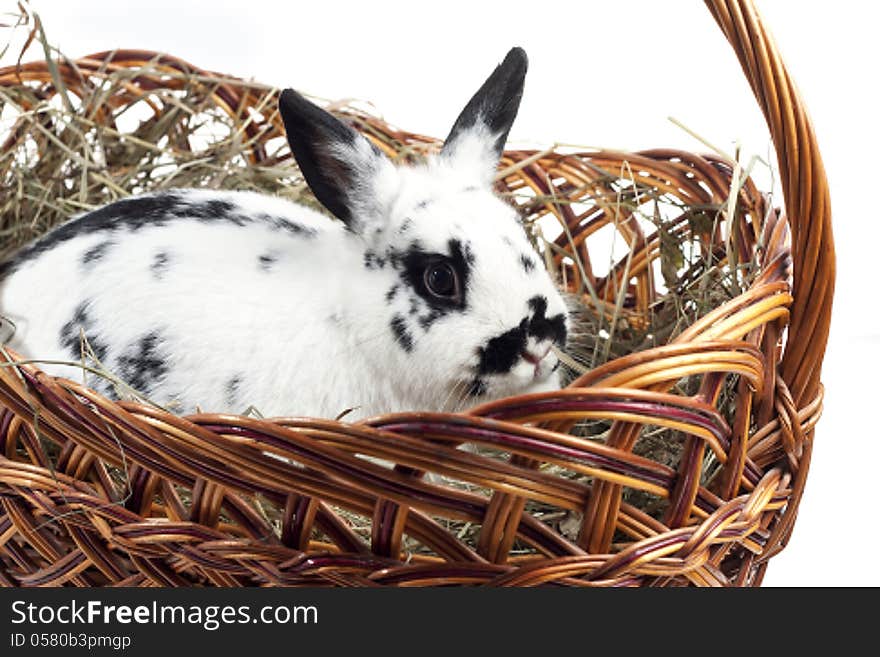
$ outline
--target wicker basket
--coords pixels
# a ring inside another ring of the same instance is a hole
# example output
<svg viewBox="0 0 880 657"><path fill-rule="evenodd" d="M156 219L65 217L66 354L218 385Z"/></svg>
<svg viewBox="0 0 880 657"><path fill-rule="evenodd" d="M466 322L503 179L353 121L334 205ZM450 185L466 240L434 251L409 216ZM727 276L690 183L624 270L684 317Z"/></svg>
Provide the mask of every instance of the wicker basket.
<svg viewBox="0 0 880 657"><path fill-rule="evenodd" d="M461 414L415 413L378 417L357 424L313 419L259 419L229 415L174 416L146 405L111 401L77 383L48 376L32 365L7 366L18 357L6 351L0 373L0 583L7 586L71 585L82 586L302 585L393 586L472 584L505 585L759 585L768 560L788 542L807 476L814 428L821 410L820 369L828 334L834 279L834 255L827 184L813 132L796 91L761 21L748 0L707 0L707 5L734 49L765 116L776 148L786 213L774 209L749 181L737 194L742 219L731 246L740 255L760 251L761 272L750 288L690 326L671 343L616 359L590 372L561 392L504 399ZM650 267L661 245L596 201L609 190L604 172L629 167L636 179L689 203L720 204L730 193L733 165L718 158L664 149L633 153L506 152L499 181L501 191L531 191L573 203L535 202L522 208L527 214L555 216L571 233L554 257L569 286L588 276L601 302L626 283L628 321L639 323L656 295ZM250 112L274 105L271 91L202 71L216 107L249 121L250 156L257 164L266 157L265 142L282 134L278 118ZM60 75L71 91L110 68L135 67L150 59L169 70L198 70L178 60L143 52L119 51L60 64L54 73L43 63L0 72L0 85L24 79L44 81L44 94L54 94L53 75ZM633 250L630 258L601 277L589 271L588 236L609 223L618 227ZM633 454L633 446L647 425L676 428L685 438L676 468ZM404 149L431 150L436 141L394 129L374 117L351 115L366 135L380 135ZM528 510L532 501L569 513L579 526L564 534ZM623 501L625 489L643 491L668 501L660 520ZM584 419L611 422L609 438L603 445L571 435L569 428ZM173 76L134 76L120 106L157 87L178 85ZM726 424L715 407L721 387L736 380L734 421ZM700 375L699 393L689 397L670 392L677 380ZM708 454L723 465L710 490L700 482ZM447 521L479 526L475 542L464 541ZM564 249L580 248L585 270L567 267ZM407 553L404 541L418 541L424 553ZM369 527L368 538L353 529L352 517ZM494 447L493 455L461 446Z"/></svg>

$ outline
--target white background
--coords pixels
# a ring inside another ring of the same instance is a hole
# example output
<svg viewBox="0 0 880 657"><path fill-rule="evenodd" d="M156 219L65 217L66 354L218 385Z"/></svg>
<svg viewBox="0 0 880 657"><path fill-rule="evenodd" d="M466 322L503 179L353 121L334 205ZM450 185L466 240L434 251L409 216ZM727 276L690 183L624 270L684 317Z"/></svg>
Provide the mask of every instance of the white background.
<svg viewBox="0 0 880 657"><path fill-rule="evenodd" d="M38 0L32 5L42 16L50 41L72 57L117 47L164 50L202 67L335 99L352 97L371 101L389 122L414 131L443 138L461 107L512 45L522 45L531 57L524 102L511 135L511 144L544 147L556 141L628 149L671 146L699 152L705 148L666 119L672 115L713 143L730 151L738 140L746 154L773 155L760 113L730 48L701 2L643 0L523 2L385 2L378 0L352 2L310 1L301 2L153 0L149 2ZM880 464L880 392L875 388L879 343L876 279L880 257L880 234L875 199L878 146L877 68L880 61L876 27L880 22L880 5L852 0L831 3L757 0L814 120L831 185L839 269L834 317L823 379L827 389L825 414L818 426L812 468L790 546L770 562L764 585L879 585L880 576L873 560L878 538L878 468ZM759 186L766 190L767 172L759 172ZM14 7L10 0L0 0L3 10Z"/></svg>

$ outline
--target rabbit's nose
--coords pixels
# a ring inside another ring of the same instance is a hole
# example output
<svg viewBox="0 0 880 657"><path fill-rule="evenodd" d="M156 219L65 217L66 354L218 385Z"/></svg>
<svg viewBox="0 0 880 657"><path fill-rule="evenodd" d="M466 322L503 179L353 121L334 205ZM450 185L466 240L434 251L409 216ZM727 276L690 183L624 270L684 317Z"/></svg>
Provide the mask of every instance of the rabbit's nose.
<svg viewBox="0 0 880 657"><path fill-rule="evenodd" d="M528 304L533 313L529 321L527 329L527 335L538 340L549 340L559 346L564 346L567 338L567 331L565 321L565 315L561 313L548 318L546 314L548 304L547 298L541 295L537 295L528 300Z"/></svg>
<svg viewBox="0 0 880 657"><path fill-rule="evenodd" d="M558 366L559 360L553 353L551 343L547 340L536 341L535 338L528 338L526 344L520 353L521 358L533 367L533 380L545 380Z"/></svg>
<svg viewBox="0 0 880 657"><path fill-rule="evenodd" d="M549 353L551 348L549 344L539 349L537 348L525 348L521 353L522 358L533 365L538 365Z"/></svg>

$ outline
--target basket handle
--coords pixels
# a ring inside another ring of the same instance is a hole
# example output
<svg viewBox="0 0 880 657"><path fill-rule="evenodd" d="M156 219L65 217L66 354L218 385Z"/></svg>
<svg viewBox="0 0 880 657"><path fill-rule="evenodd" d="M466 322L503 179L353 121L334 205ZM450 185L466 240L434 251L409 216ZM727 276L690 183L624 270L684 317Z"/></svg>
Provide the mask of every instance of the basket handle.
<svg viewBox="0 0 880 657"><path fill-rule="evenodd" d="M733 48L765 117L775 148L783 193L784 204L792 235L793 281L793 302L787 340L781 366L781 375L790 390L797 408L801 408L815 398L819 391L821 367L828 338L835 278L835 262L828 183L813 128L800 96L752 0L705 0L708 8Z"/></svg>

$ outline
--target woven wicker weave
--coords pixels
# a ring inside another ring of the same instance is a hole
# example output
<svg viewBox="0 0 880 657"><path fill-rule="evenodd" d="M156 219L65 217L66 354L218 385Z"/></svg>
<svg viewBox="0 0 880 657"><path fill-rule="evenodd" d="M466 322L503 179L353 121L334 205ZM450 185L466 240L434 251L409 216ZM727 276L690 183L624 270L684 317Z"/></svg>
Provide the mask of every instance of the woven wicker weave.
<svg viewBox="0 0 880 657"><path fill-rule="evenodd" d="M399 586L452 584L527 585L758 585L768 560L788 542L808 473L814 428L821 410L820 370L828 334L834 278L834 257L827 186L813 131L789 76L750 1L707 0L707 5L735 51L767 121L776 148L785 206L784 216L748 181L736 199L742 216L731 247L746 260L759 248L761 272L749 289L691 325L671 343L610 361L559 392L510 398L460 414L414 413L380 417L355 424L315 419L259 419L229 415L174 416L150 406L109 401L78 383L48 376L32 365L0 366L0 583L9 586L63 585L94 586L290 585ZM733 166L719 158L667 150L632 153L505 152L499 184L501 191L528 191L566 201L523 203L524 214L555 216L570 232L553 257L571 290L587 277L601 301L613 302L615 291L628 284L627 319L638 325L657 296L650 266L661 246L600 201L610 190L605 172L628 169L636 180L689 203L722 204L730 193ZM138 66L151 59L168 70L197 70L184 62L147 52L119 51L57 65L70 91L111 69ZM632 247L632 256L602 277L591 272L587 238L606 224L617 226ZM212 86L211 102L234 116L273 105L270 91L227 79ZM644 426L672 427L684 435L681 456L675 469L632 452ZM363 131L418 151L436 147L431 139L393 129L374 117L358 114L350 116ZM247 129L255 164L266 158L265 142L282 134L275 115L253 119ZM573 513L580 526L564 535L529 511L529 501ZM0 72L0 84L43 80L45 95L54 93L50 72L43 63ZM175 77L134 76L118 105L132 102L151 89L178 84ZM660 520L623 501L627 488L667 499ZM612 422L605 444L576 437L569 430L584 419ZM734 377L737 382L734 421L727 423L716 407L721 388ZM724 466L710 489L700 484L708 453ZM671 393L677 380L702 376L698 393L691 397ZM477 525L476 540L468 544L446 521ZM577 247L585 270L571 268L562 256ZM355 516L371 527L368 539L351 528ZM423 554L404 551L405 539L423 545ZM462 445L496 448L494 455Z"/></svg>

